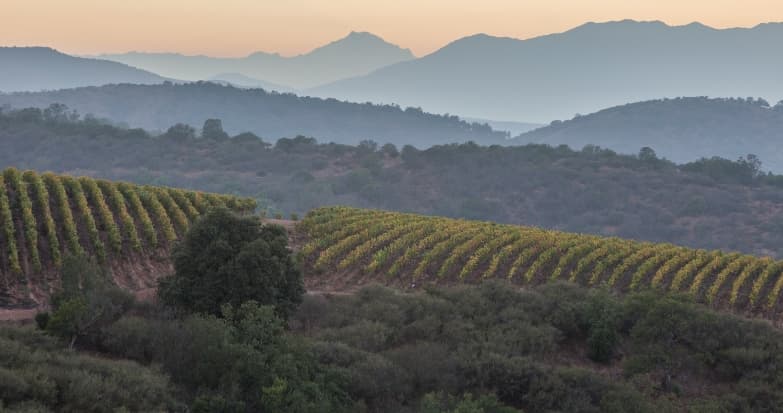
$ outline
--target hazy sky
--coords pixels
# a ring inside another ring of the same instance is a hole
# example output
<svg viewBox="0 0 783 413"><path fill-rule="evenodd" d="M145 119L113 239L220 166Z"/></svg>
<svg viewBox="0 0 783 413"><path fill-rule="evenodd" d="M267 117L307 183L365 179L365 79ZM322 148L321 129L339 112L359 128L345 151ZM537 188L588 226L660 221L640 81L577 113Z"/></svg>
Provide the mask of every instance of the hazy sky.
<svg viewBox="0 0 783 413"><path fill-rule="evenodd" d="M624 19L659 20L678 25L698 21L716 27L753 26L761 22L783 21L783 0L394 0L55 0L0 0L0 45L47 45L69 53L88 54L103 52L146 51L174 51L189 54L206 54L220 56L241 56L260 50L290 55L301 53L345 35L351 30L372 32L419 55L427 54L457 38L481 32L499 36L522 38L563 31L588 21L603 21Z"/></svg>

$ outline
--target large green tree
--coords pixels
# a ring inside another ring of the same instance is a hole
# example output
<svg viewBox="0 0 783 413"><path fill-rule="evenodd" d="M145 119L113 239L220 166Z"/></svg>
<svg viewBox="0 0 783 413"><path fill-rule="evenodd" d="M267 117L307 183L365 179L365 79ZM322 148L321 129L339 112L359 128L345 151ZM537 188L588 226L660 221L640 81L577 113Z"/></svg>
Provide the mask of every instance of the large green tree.
<svg viewBox="0 0 783 413"><path fill-rule="evenodd" d="M230 304L236 307L250 300L274 306L279 315L285 317L298 305L304 292L301 272L295 262L288 244L287 234L283 227L263 224L257 217L239 216L225 209L217 209L208 213L192 226L184 238L175 248L173 254L175 273L160 282L159 295L163 303L190 312L220 315L222 306Z"/></svg>

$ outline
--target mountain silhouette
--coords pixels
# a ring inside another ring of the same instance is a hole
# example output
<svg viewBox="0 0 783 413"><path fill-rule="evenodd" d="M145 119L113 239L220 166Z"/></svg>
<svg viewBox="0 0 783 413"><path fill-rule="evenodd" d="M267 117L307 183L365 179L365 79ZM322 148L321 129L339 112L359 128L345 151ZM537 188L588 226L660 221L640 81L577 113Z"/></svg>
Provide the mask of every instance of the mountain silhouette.
<svg viewBox="0 0 783 413"><path fill-rule="evenodd" d="M0 47L0 92L35 91L60 89L81 86L96 86L115 83L128 83L147 84L162 83L165 79L155 74L119 63L102 60L76 57L68 55L46 47Z"/></svg>
<svg viewBox="0 0 783 413"><path fill-rule="evenodd" d="M427 56L382 68L372 73L307 90L308 94L357 101L367 101L419 106L434 113L452 113L479 118L516 120L543 123L630 102L677 96L760 96L773 101L783 98L783 53L779 52L783 36L783 23L762 24L752 28L714 29L698 23L681 26L670 26L660 22L625 21L603 23L589 23L565 32L523 40L497 37L481 34L460 39Z"/></svg>
<svg viewBox="0 0 783 413"><path fill-rule="evenodd" d="M356 144L364 140L373 140L379 143L393 143L401 147L408 144L423 148L438 144L473 141L488 144L503 144L507 139L507 132L496 131L486 124L466 122L455 116L432 115L417 109L386 105L362 104L270 92L260 89L242 89L213 82L199 82L180 84L168 82L160 85L133 85L129 84L79 88L37 93L0 94L0 107L7 105L17 108L36 107L45 108L54 103L61 103L83 114L90 114L132 127L139 127L155 131L163 131L177 123L184 123L199 129L209 118L221 118L226 131L233 134L249 131L267 140L304 135L314 137L323 142Z"/></svg>
<svg viewBox="0 0 783 413"><path fill-rule="evenodd" d="M189 56L172 53L146 53L134 52L122 54L103 54L100 58L120 62L149 70L169 77L191 81L209 79L221 73L235 73L293 89L308 88L346 78L363 75L385 66L415 58L410 51L389 43L377 36L364 32L352 32L345 37L303 54L291 57L285 57L278 54L258 52L239 58L219 58L204 56Z"/></svg>
<svg viewBox="0 0 783 413"><path fill-rule="evenodd" d="M609 108L589 115L579 116L564 122L557 121L548 126L522 134L509 142L519 144L535 142L553 145L565 144L579 150L586 145L596 145L624 153L635 154L643 147L651 147L661 156L679 163L693 161L702 157L719 156L733 160L748 154L755 154L762 160L764 169L779 173L783 172L783 102L773 106L763 100L743 98L721 99L701 97L691 97L640 102Z"/></svg>

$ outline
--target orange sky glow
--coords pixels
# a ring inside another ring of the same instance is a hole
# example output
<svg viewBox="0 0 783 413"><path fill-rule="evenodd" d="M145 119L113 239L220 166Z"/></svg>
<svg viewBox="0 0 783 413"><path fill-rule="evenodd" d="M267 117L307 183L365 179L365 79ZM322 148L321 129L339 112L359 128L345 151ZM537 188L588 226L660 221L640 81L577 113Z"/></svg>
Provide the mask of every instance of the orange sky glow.
<svg viewBox="0 0 783 413"><path fill-rule="evenodd" d="M589 21L604 21L625 19L658 20L677 25L698 21L714 27L750 27L762 22L783 21L783 0L484 0L480 1L458 0L146 0L0 0L0 46L50 46L67 53L90 54L135 51L161 52L165 51L216 56L243 56L256 51L278 52L288 56L302 53L344 36L352 30L372 32L391 42L410 49L419 56L429 53L460 37L477 33L522 38L563 31Z"/></svg>

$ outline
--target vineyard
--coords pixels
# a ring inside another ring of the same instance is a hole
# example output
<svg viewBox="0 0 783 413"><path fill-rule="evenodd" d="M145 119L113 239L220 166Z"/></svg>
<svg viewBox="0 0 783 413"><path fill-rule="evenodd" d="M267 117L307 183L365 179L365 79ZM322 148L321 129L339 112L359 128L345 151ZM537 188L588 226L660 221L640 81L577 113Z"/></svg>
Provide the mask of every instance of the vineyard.
<svg viewBox="0 0 783 413"><path fill-rule="evenodd" d="M698 300L719 307L776 318L780 312L780 296L783 289L783 261L725 252L692 249L668 244L660 244L546 230L535 228L343 207L331 207L313 210L297 227L308 241L300 250L309 271L315 273L339 273L407 286L437 282L473 282L490 278L503 278L519 284L532 284L555 280L565 280L589 286L606 286L623 291L653 288L689 294Z"/></svg>
<svg viewBox="0 0 783 413"><path fill-rule="evenodd" d="M109 268L118 269L130 262L132 257L160 257L200 214L214 207L223 206L241 213L252 212L256 205L254 200L178 189L118 183L83 177L60 176L50 173L38 174L31 171L21 172L10 167L0 173L0 292L0 306L21 305L38 302L47 293L65 254L87 254Z"/></svg>

